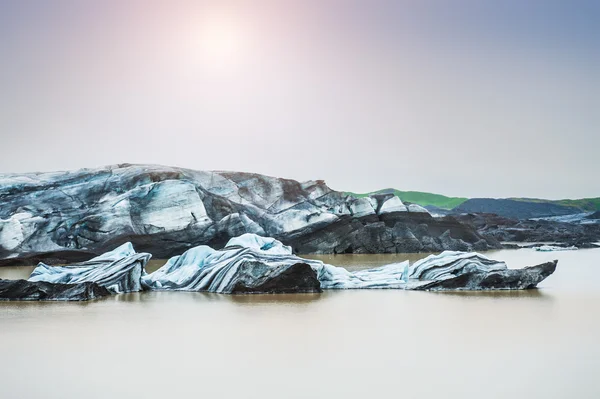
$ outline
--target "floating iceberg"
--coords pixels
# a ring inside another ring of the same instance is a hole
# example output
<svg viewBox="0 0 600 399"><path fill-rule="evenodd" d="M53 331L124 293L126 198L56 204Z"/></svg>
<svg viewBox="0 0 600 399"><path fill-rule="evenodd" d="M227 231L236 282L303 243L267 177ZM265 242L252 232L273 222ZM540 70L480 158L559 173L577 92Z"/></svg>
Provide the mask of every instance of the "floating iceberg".
<svg viewBox="0 0 600 399"><path fill-rule="evenodd" d="M34 269L29 278L28 282L42 282L66 284L78 284L88 282L93 282L113 293L133 292L142 290L141 279L146 264L151 257L149 253L136 253L131 243L126 243L111 251L85 262L73 264L66 266L52 266L41 263Z"/></svg>
<svg viewBox="0 0 600 399"><path fill-rule="evenodd" d="M231 239L223 250L215 250L207 246L201 246L190 249L182 255L171 258L165 265L153 273L142 275L142 285L147 289L158 290L205 291L222 293L291 292L308 292L323 289L372 289L377 288L419 290L450 290L519 289L533 288L556 269L556 261L541 265L517 270L508 269L504 262L494 261L480 254L448 251L428 257L409 266L408 261L355 272L314 260L304 259L292 254L291 248L272 238L267 238L252 234L245 234Z"/></svg>
<svg viewBox="0 0 600 399"><path fill-rule="evenodd" d="M142 276L142 284L146 289L159 290L204 291L220 293L303 292L320 292L321 287L315 271L300 258L287 256L280 253L284 247L281 243L277 242L270 248L266 242L264 249L254 247L255 242L248 242L248 247L234 245L220 251L215 250L207 246L198 246L187 251L182 255L171 258L165 265L153 273Z"/></svg>
<svg viewBox="0 0 600 399"><path fill-rule="evenodd" d="M574 246L564 247L548 245L543 245L541 246L535 247L533 248L537 251L544 252L563 251L578 250L578 247Z"/></svg>
<svg viewBox="0 0 600 399"><path fill-rule="evenodd" d="M224 249L218 251L206 246L198 246L187 251L182 255L171 258L165 265L153 273L144 275L141 282L145 288L155 290L205 291L221 293L280 292L314 292L323 289L376 288L403 288L402 276L408 267L408 262L404 262L352 273L343 268L332 266L316 260L304 259L292 254L291 248L274 239L251 234L244 234L229 241Z"/></svg>
<svg viewBox="0 0 600 399"><path fill-rule="evenodd" d="M109 252L85 262L64 266L51 266L41 263L34 270L28 280L0 280L0 300L88 300L115 293L149 290L202 291L231 294L242 293L280 293L319 292L324 289L394 289L417 290L484 290L532 288L555 271L557 261L516 270L507 268L504 262L496 261L476 253L446 251L438 255L431 255L410 265L408 261L353 272L315 260L304 259L293 254L292 248L275 239L248 233L229 240L224 250L217 250L205 245L198 246L170 259L164 266L152 273L146 273L144 267L152 255L145 253L136 253L131 243L127 243Z"/></svg>
<svg viewBox="0 0 600 399"><path fill-rule="evenodd" d="M504 262L492 260L480 254L451 251L446 251L438 255L431 255L413 264L409 269L409 281L405 289L424 290L517 290L534 288L543 280L554 272L557 264L557 260L534 266L527 267L520 269L509 269Z"/></svg>

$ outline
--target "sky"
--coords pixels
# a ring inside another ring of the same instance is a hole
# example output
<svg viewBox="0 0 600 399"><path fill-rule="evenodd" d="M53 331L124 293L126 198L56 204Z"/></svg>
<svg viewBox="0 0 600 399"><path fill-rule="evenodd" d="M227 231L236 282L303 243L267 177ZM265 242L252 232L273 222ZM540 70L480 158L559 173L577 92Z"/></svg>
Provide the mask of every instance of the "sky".
<svg viewBox="0 0 600 399"><path fill-rule="evenodd" d="M246 171L299 180L324 179L333 190L365 192L389 187L471 197L510 197L575 198L600 196L597 176L600 165L600 1L535 0L359 0L145 1L5 0L0 2L0 173L66 170L122 163L151 163L205 170Z"/></svg>

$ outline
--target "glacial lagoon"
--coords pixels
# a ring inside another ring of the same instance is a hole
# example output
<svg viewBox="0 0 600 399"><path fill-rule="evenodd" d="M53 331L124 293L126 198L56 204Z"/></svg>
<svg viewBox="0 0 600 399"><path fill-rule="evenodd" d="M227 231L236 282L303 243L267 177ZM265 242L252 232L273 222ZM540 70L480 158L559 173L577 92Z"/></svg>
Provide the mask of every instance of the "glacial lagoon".
<svg viewBox="0 0 600 399"><path fill-rule="evenodd" d="M122 294L84 303L50 302L0 302L0 341L3 347L0 380L2 398L70 398L159 397L328 398L414 397L479 398L528 397L559 398L600 398L600 343L600 249L542 253L530 249L487 251L485 256L506 261L512 269L559 259L557 271L534 290L499 292L416 292L393 290L326 291L320 294L228 295L182 292L150 292ZM414 262L428 254L400 254L396 255L345 255L305 256L356 270L409 259ZM33 267L0 267L0 278L27 278ZM153 271L165 262L154 259L146 269Z"/></svg>

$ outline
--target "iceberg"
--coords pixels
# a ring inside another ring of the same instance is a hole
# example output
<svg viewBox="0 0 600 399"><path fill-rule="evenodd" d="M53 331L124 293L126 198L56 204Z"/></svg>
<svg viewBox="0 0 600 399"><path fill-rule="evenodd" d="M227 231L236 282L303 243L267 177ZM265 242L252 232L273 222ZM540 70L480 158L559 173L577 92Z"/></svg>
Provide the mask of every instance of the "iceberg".
<svg viewBox="0 0 600 399"><path fill-rule="evenodd" d="M527 267L520 269L509 269L504 262L492 260L481 254L452 251L445 251L438 255L431 255L413 264L409 269L409 283L405 289L426 290L517 290L534 288L543 280L554 272L557 264L557 260L534 266Z"/></svg>
<svg viewBox="0 0 600 399"><path fill-rule="evenodd" d="M301 258L293 254L291 248L274 239L248 233L231 239L223 250L215 250L207 246L198 246L187 251L182 255L171 258L165 265L153 273L143 275L141 279L143 287L150 290L204 291L222 293L318 292L323 289L396 289L419 290L472 290L532 288L555 271L557 261L522 269L508 269L505 263L493 260L476 253L446 251L438 255L432 255L411 265L406 261L354 272L315 260Z"/></svg>
<svg viewBox="0 0 600 399"><path fill-rule="evenodd" d="M41 263L34 269L28 280L0 280L0 300L87 300L118 293L146 290L200 291L229 294L266 293L299 293L341 289L463 290L529 289L534 287L556 270L557 261L519 269L509 269L504 262L493 260L478 253L446 251L438 255L431 255L412 264L407 261L352 272L317 260L305 259L293 254L292 248L273 238L247 233L230 239L223 249L217 250L205 245L198 246L168 260L165 265L152 273L146 273L145 266L152 255L145 253L136 253L131 243L126 243L111 251L85 262L62 266L51 266Z"/></svg>
<svg viewBox="0 0 600 399"><path fill-rule="evenodd" d="M95 283L99 286L104 287L111 293L133 292L142 290L141 279L146 264L152 256L147 253L136 253L131 243L126 243L111 251L85 262L72 264L67 266L52 266L41 263L33 270L28 280L30 282L45 282L59 284L79 284L89 282Z"/></svg>
<svg viewBox="0 0 600 399"><path fill-rule="evenodd" d="M248 234L240 237L233 238L225 249L218 251L203 245L190 249L180 256L172 257L163 267L152 273L142 275L141 282L145 289L155 290L202 291L220 293L277 293L300 292L321 292L321 286L314 270L300 258L287 255L288 247L273 239L259 240L259 236Z"/></svg>
<svg viewBox="0 0 600 399"><path fill-rule="evenodd" d="M466 271L472 272L474 271L487 272L503 270L507 268L504 262L493 260L481 254L455 251L445 251L438 255L431 255L421 260L415 262L409 269L409 274L410 278L420 280L439 280L461 274Z"/></svg>
<svg viewBox="0 0 600 399"><path fill-rule="evenodd" d="M533 248L537 251L544 252L563 251L578 250L579 248L575 246L570 246L566 247L547 245L543 245L541 246L535 247Z"/></svg>
<svg viewBox="0 0 600 399"><path fill-rule="evenodd" d="M146 289L155 290L204 291L220 293L295 292L317 292L323 289L394 288L403 288L404 282L402 278L404 270L408 267L408 261L356 272L350 272L343 268L326 264L320 261L301 258L292 253L292 249L275 239L248 233L231 239L223 249L218 251L206 246L198 246L187 251L182 255L171 258L164 266L152 273L142 276L142 284ZM297 279L295 283L287 281L292 278Z"/></svg>

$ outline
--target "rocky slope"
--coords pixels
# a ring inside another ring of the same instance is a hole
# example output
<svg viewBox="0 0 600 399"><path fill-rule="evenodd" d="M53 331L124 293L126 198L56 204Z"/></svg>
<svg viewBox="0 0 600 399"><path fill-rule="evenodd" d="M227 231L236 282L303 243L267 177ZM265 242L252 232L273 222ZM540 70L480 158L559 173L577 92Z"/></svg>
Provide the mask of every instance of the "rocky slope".
<svg viewBox="0 0 600 399"><path fill-rule="evenodd" d="M600 221L600 211L597 211L587 216L586 217L587 219L596 221Z"/></svg>
<svg viewBox="0 0 600 399"><path fill-rule="evenodd" d="M332 190L322 181L300 182L254 174L234 172L208 172L160 166L123 164L109 167L66 172L0 175L0 264L29 263L42 260L56 263L84 260L129 241L140 250L161 258L169 257L201 244L220 248L232 237L247 233L274 237L291 246L296 253L376 253L456 250L481 250L499 246L493 239L486 240L470 226L451 218L434 218L423 208L417 205L406 205L396 196L388 194L357 198Z"/></svg>
<svg viewBox="0 0 600 399"><path fill-rule="evenodd" d="M93 282L87 282L72 284L53 283L41 281L35 282L24 280L6 280L0 279L0 301L84 301L91 300L110 295L112 293L105 288Z"/></svg>
<svg viewBox="0 0 600 399"><path fill-rule="evenodd" d="M478 213L452 216L460 222L471 226L489 240L496 240L502 242L518 242L522 243L545 242L553 242L562 243L566 246L574 246L582 248L595 247L593 243L600 241L600 224L594 223L585 224L562 222L551 220L520 220L507 218L493 214Z"/></svg>

